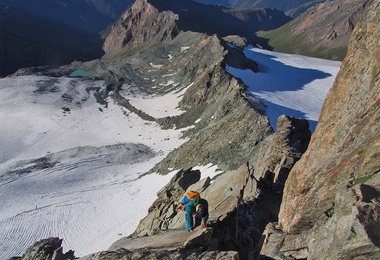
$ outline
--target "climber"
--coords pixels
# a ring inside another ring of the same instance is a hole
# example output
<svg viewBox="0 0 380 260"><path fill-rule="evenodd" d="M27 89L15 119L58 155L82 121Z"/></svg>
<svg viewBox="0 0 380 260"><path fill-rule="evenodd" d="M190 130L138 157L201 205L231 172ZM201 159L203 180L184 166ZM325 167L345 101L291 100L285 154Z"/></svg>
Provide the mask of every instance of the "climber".
<svg viewBox="0 0 380 260"><path fill-rule="evenodd" d="M202 229L207 227L208 213L208 203L206 199L201 198L199 192L191 191L186 194L181 202L177 207L177 211L185 210L186 214L185 213L186 225L186 230L191 233L195 228L201 225Z"/></svg>

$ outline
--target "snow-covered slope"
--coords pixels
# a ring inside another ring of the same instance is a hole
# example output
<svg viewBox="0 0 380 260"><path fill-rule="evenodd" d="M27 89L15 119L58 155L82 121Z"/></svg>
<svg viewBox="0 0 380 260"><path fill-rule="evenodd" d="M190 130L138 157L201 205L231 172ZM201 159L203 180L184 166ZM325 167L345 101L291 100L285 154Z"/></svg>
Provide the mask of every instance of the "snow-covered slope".
<svg viewBox="0 0 380 260"><path fill-rule="evenodd" d="M278 117L283 114L305 119L309 121L311 130L314 131L319 117L323 102L329 90L332 86L335 78L339 70L341 62L320 59L297 55L272 52L256 48L248 47L243 51L247 57L257 62L260 69L260 73L255 73L250 70L243 70L232 67L225 68L229 73L242 80L248 87L248 92L261 100L266 107L265 112L269 119L274 128Z"/></svg>
<svg viewBox="0 0 380 260"><path fill-rule="evenodd" d="M139 177L161 160L172 150L187 140L182 138L181 130L163 130L157 123L143 120L135 114L115 104L111 98L106 99L108 105L102 105L97 102L93 94L103 86L105 82L66 78L57 78L34 76L0 79L0 252L0 260L20 254L35 241L50 236L58 236L64 238L64 246L74 250L80 256L93 252L106 249L122 235L127 235L134 231L138 223L146 214L148 208L156 197L156 192L170 180L172 174L162 176L155 174ZM154 101L173 104L169 111L174 111L177 104L173 100L174 94ZM150 99L145 105L142 98L140 102L144 108L152 104ZM164 117L168 114L163 111L156 116Z"/></svg>

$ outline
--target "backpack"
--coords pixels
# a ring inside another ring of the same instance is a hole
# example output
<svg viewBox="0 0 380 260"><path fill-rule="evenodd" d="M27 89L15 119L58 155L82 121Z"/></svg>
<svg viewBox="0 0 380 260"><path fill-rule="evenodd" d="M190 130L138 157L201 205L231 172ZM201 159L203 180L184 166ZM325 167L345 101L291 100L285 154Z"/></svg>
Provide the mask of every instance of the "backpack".
<svg viewBox="0 0 380 260"><path fill-rule="evenodd" d="M187 193L186 196L188 198L191 200L193 200L197 198L200 198L200 193L196 191L191 191Z"/></svg>
<svg viewBox="0 0 380 260"><path fill-rule="evenodd" d="M197 203L195 203L195 213L197 217L202 218L206 217L208 214L208 202L204 199L198 199Z"/></svg>

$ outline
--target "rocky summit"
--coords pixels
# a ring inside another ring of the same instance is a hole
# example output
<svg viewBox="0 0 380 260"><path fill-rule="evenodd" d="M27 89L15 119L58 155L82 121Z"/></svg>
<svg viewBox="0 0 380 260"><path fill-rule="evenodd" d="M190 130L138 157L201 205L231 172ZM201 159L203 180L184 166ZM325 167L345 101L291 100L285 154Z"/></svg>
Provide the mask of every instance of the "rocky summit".
<svg viewBox="0 0 380 260"><path fill-rule="evenodd" d="M120 177L126 197L111 201L118 206L134 201L133 194L153 188L155 180L166 177L166 182L149 203L153 202L140 222L132 224L134 231L127 234L120 233L108 249L84 254L83 260L137 259L351 259L380 259L380 177L380 119L379 66L380 4L379 0L355 1L355 9L343 4L337 9L349 10L352 27L356 24L351 37L346 57L324 104L316 130L311 134L309 121L284 115L278 117L276 125L272 127L267 116L267 105L252 95L242 81L227 72L229 67L239 69L241 73L264 73L273 69L246 57L245 46L256 38L248 38L259 28L265 28L267 20L276 12L225 9L219 6L211 6L198 9L203 5L190 1L136 0L107 32L103 48L106 53L101 59L85 62L76 62L57 68L38 67L19 70L13 77L39 76L40 94L51 95L58 93L68 106L74 104L79 109L61 108L66 118L76 113L93 92L97 112L104 114L110 106L114 108L100 124L120 111L125 121L134 119L142 125L155 125L154 131L180 129L182 139L175 139L179 144L171 149L156 151L144 143L118 144L114 146L78 148L50 154L39 169L29 160L16 163L18 171L3 172L11 176L0 183L5 185L38 170L48 177L59 167L73 172L81 162L64 165L82 153L87 164L103 169L102 162L116 166L108 176L92 174L96 179L111 178L111 188L101 195L116 195L116 187L120 184L110 176L130 159L132 167L144 160L143 156L154 159L151 167L137 176ZM198 227L190 233L185 230L185 212L176 210L179 203L188 191L196 191L209 202L207 227ZM75 259L74 251L63 253L62 239L52 237L35 243L21 256L12 259ZM172 113L158 113L143 106L153 107L157 99L172 95L178 100ZM97 81L98 85L83 90L86 99L76 97L75 86L82 83L81 79ZM215 21L208 20L206 13L233 23L215 31ZM63 87L51 78L62 77L68 82L71 95L60 94ZM324 9L340 1L327 1L313 10L315 15L328 12ZM157 176L153 181L136 186L126 186L147 176ZM200 30L200 22L189 23L191 17L204 17L209 26ZM229 33L251 21L257 17L255 29L243 28L233 34ZM219 169L210 174L200 166L213 164ZM86 184L85 190L76 189L71 193L89 193L92 187ZM64 205L54 204L50 208L71 206L69 199ZM346 27L346 20L342 20L334 28ZM48 90L41 87L44 80L49 81ZM128 210L132 212L141 205L134 204ZM174 137L165 137L162 144ZM103 237L97 237L92 243L100 241ZM74 83L69 77L78 77ZM83 153L92 150L91 156ZM72 182L83 182L77 178ZM142 151L136 154L136 147Z"/></svg>

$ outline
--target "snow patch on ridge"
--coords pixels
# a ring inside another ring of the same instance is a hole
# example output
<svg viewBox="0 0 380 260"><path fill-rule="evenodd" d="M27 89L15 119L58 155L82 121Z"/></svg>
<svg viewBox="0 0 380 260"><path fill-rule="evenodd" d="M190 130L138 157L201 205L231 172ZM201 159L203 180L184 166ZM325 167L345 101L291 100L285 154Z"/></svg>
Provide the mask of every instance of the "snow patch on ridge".
<svg viewBox="0 0 380 260"><path fill-rule="evenodd" d="M223 173L223 171L219 169L219 167L218 166L211 163L210 163L206 165L200 165L193 167L193 170L197 170L201 171L201 179L203 179L207 177L210 177L211 179L219 174Z"/></svg>
<svg viewBox="0 0 380 260"><path fill-rule="evenodd" d="M127 99L128 99L131 104L138 109L155 118L162 118L170 116L177 116L183 114L185 111L179 109L178 107L179 103L182 99L183 96L187 90L192 84L191 83L188 87L184 88L180 91L174 90L164 95L145 96L139 95L132 95L128 93L126 84L123 88L120 93Z"/></svg>

